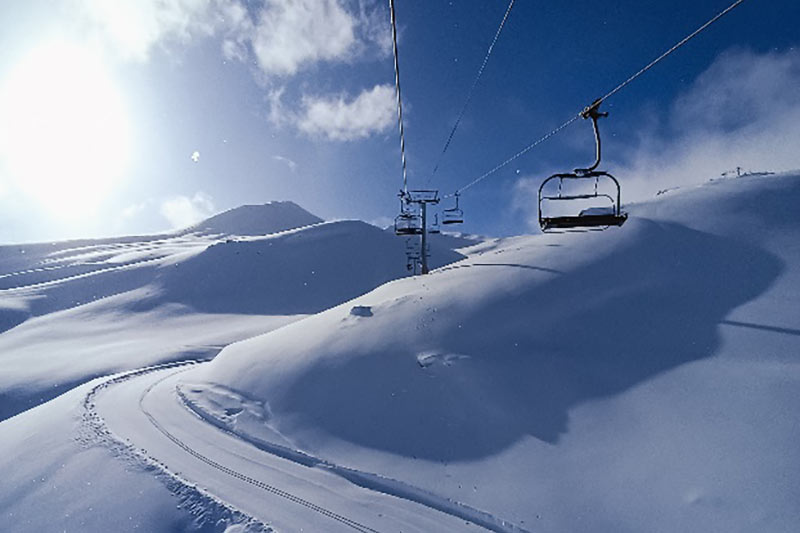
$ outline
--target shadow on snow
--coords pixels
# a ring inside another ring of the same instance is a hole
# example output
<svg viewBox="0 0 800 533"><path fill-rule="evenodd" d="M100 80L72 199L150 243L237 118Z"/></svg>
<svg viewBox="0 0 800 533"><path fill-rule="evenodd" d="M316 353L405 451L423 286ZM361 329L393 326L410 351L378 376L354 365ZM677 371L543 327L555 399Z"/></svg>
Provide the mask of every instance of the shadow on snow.
<svg viewBox="0 0 800 533"><path fill-rule="evenodd" d="M780 259L756 247L673 224L639 220L640 238L595 263L538 284L523 285L516 294L497 295L492 303L464 315L460 330L448 332L446 352L467 355L451 363L421 368L407 347L353 359L341 366L316 366L292 387L276 408L296 415L331 435L359 445L403 455L443 461L468 460L492 455L527 435L555 445L568 429L568 410L586 401L615 395L682 364L713 356L719 344L718 326L731 310L764 292L783 270Z"/></svg>

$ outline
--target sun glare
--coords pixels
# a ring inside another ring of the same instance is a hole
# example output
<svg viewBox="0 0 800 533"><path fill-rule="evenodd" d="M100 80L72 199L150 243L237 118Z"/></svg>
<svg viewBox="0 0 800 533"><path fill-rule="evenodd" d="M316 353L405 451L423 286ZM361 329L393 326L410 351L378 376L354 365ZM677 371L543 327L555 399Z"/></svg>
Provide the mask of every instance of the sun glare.
<svg viewBox="0 0 800 533"><path fill-rule="evenodd" d="M129 123L120 92L115 86L101 60L88 49L70 43L53 43L36 48L20 61L0 82L0 157L13 186L59 218L79 218L97 207L122 178L129 156Z"/></svg>

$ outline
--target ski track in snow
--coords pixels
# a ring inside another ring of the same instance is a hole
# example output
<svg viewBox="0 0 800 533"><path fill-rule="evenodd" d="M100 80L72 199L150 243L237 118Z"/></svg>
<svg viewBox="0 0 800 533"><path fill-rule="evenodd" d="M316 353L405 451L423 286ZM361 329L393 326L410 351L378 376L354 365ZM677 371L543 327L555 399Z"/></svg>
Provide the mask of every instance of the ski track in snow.
<svg viewBox="0 0 800 533"><path fill-rule="evenodd" d="M249 443L270 454L293 462L303 466L324 469L360 487L404 499L464 520L498 533L528 533L523 529L483 511L478 510L459 502L444 498L409 484L373 473L365 472L335 464L298 450L294 450L245 434L232 430L223 422L188 398L178 385L175 390L186 407L200 418L223 431Z"/></svg>
<svg viewBox="0 0 800 533"><path fill-rule="evenodd" d="M124 270L157 263L190 251L204 249L218 242L221 236L210 235L188 239L175 237L153 241L137 241L133 242L87 246L57 250L49 253L37 260L38 266L2 273L0 279L17 278L59 271L76 272L51 279L40 279L27 283L5 287L0 290L11 292L45 288L88 277L95 275Z"/></svg>
<svg viewBox="0 0 800 533"><path fill-rule="evenodd" d="M83 273L31 284L12 287L3 290L11 294L25 291L50 287L77 280L108 273L129 270L149 264L156 264L164 259L161 257L135 261L118 265L101 268ZM91 265L88 263L84 263L80 266ZM18 275L16 272L9 275ZM56 270L54 268L49 270Z"/></svg>
<svg viewBox="0 0 800 533"><path fill-rule="evenodd" d="M108 448L117 457L140 466L146 471L153 472L182 503L178 506L188 509L190 513L196 516L199 524L224 521L233 524L244 525L244 533L273 533L274 529L223 502L212 495L168 470L165 465L150 455L143 449L138 449L112 433L104 420L96 411L96 399L98 394L105 389L116 384L157 371L194 365L204 361L192 360L185 360L146 367L121 373L102 381L90 389L83 401L82 423L76 440L84 446L88 446L100 444Z"/></svg>
<svg viewBox="0 0 800 533"><path fill-rule="evenodd" d="M101 444L111 449L116 456L138 464L146 470L154 472L198 519L200 523L223 520L245 525L247 532L272 532L273 528L184 478L177 472L172 471L158 458L112 432L105 420L97 411L97 397L99 393L121 383L153 373L174 370L150 383L139 396L138 407L153 427L187 454L222 473L335 521L350 529L364 533L381 533L374 528L290 492L247 475L199 452L167 429L144 404L146 398L155 388L166 380L205 360L185 360L146 367L118 374L93 386L84 398L82 424L78 440L85 445ZM363 489L423 506L433 511L484 529L501 533L525 533L525 530L486 513L387 478L346 468L268 443L254 443L220 425L193 405L176 387L182 406L195 417L217 430L221 430L242 442L276 458L290 461L295 464L330 472Z"/></svg>
<svg viewBox="0 0 800 533"><path fill-rule="evenodd" d="M143 403L145 398L155 386L160 384L173 374L170 374L150 384L141 395L139 403L140 408L147 418L159 431L187 453L220 471L228 475L241 480L256 487L286 499L291 502L305 507L346 525L362 533L379 533L377 530L322 507L288 492L248 476L213 460L196 451L171 433L161 424L154 417L145 407Z"/></svg>

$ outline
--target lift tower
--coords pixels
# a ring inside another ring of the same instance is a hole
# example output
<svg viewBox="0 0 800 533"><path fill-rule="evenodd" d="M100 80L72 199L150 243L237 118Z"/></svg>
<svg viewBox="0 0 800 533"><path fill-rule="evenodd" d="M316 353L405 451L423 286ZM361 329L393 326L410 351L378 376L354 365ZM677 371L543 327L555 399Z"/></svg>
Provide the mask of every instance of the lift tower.
<svg viewBox="0 0 800 533"><path fill-rule="evenodd" d="M426 275L429 271L427 247L428 243L427 204L439 204L438 190L412 190L408 191L401 191L401 213L395 220L395 234L406 236L413 235L420 235L421 239L420 257L421 261L421 273ZM415 214L418 206L419 215Z"/></svg>

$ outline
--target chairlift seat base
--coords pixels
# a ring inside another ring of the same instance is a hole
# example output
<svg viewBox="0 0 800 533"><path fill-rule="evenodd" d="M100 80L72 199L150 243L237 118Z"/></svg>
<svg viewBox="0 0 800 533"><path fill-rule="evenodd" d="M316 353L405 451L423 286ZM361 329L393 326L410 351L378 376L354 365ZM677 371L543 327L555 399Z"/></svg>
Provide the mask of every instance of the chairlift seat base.
<svg viewBox="0 0 800 533"><path fill-rule="evenodd" d="M422 228L399 228L395 230L395 234L399 236L416 235L422 235Z"/></svg>
<svg viewBox="0 0 800 533"><path fill-rule="evenodd" d="M590 228L616 226L622 226L627 219L627 213L620 214L604 214L576 216L570 216L548 217L540 219L540 225L543 231L554 229L561 229L580 228L585 227Z"/></svg>

